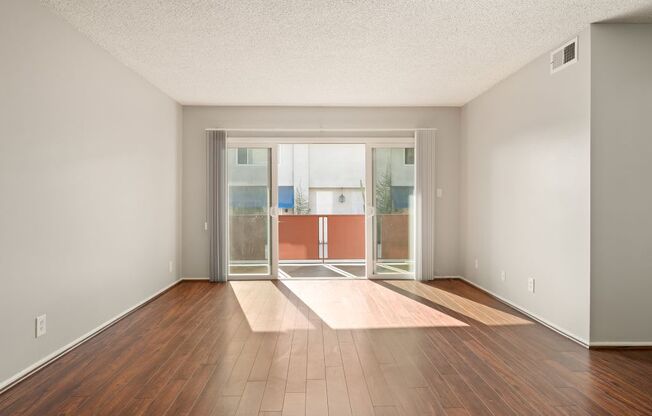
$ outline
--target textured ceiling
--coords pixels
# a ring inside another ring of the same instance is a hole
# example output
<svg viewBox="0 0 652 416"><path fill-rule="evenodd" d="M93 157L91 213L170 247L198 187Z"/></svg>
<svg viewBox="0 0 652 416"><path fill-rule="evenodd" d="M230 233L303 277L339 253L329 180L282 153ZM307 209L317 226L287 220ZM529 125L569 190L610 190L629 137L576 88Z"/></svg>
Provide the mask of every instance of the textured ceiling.
<svg viewBox="0 0 652 416"><path fill-rule="evenodd" d="M530 61L580 31L592 22L620 18L650 21L652 0L386 0L380 1L338 0L42 0L50 7L124 63L182 104L231 105L462 105Z"/></svg>

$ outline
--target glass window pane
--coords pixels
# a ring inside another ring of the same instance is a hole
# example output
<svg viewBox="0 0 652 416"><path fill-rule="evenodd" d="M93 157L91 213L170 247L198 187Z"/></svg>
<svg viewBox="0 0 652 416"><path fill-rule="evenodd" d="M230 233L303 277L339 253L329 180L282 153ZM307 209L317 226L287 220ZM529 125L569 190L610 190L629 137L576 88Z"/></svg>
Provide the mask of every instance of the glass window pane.
<svg viewBox="0 0 652 416"><path fill-rule="evenodd" d="M262 152L259 150L265 150L263 149L249 149L248 163L256 165L266 165L268 159L268 155L267 152Z"/></svg>
<svg viewBox="0 0 652 416"><path fill-rule="evenodd" d="M238 148L237 151L237 163L243 165L248 163L248 149L246 148Z"/></svg>
<svg viewBox="0 0 652 416"><path fill-rule="evenodd" d="M229 230L229 275L269 274L271 269L270 245L271 241L271 224L269 215L270 199L270 149L264 148L238 148L228 150ZM255 164L248 164L253 160L258 162Z"/></svg>
<svg viewBox="0 0 652 416"><path fill-rule="evenodd" d="M373 152L373 195L376 212L374 218L374 274L410 274L414 272L414 232L413 228L414 208L414 184L415 176L414 165L406 163L409 159L414 160L413 148L375 148Z"/></svg>

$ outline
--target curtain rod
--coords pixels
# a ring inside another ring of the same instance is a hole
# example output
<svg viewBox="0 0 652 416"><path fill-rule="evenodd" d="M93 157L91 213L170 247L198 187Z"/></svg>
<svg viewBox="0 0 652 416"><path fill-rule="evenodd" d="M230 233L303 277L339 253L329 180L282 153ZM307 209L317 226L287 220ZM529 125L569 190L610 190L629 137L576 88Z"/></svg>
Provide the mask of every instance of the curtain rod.
<svg viewBox="0 0 652 416"><path fill-rule="evenodd" d="M206 131L256 132L277 132L275 131L284 132L356 132L379 131L386 131L390 132L395 131L400 131L437 130L437 128L431 128L427 127L423 128L417 128L411 127L413 128L207 128Z"/></svg>

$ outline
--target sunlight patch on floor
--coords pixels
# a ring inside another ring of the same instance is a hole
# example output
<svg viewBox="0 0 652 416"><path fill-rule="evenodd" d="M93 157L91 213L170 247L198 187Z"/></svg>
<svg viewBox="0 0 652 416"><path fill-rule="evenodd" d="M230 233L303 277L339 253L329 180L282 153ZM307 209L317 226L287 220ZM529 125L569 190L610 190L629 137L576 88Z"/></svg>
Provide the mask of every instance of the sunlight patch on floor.
<svg viewBox="0 0 652 416"><path fill-rule="evenodd" d="M384 284L392 286L400 290L404 290L436 304L486 325L498 326L501 325L529 325L534 323L532 321L522 318L515 314L503 311L465 297L460 295L454 294L441 288L435 287L421 282L413 281L385 281Z"/></svg>
<svg viewBox="0 0 652 416"><path fill-rule="evenodd" d="M303 320L299 310L273 281L232 281L228 283L235 296L251 330L258 332L275 332L290 331L298 325L304 325L306 329L310 329L310 324L307 320Z"/></svg>
<svg viewBox="0 0 652 416"><path fill-rule="evenodd" d="M366 280L330 281L283 281L282 284L290 290L309 310L313 312L330 327L334 329L366 329L389 328L432 327L453 327L466 326L466 324L448 315L377 284Z"/></svg>

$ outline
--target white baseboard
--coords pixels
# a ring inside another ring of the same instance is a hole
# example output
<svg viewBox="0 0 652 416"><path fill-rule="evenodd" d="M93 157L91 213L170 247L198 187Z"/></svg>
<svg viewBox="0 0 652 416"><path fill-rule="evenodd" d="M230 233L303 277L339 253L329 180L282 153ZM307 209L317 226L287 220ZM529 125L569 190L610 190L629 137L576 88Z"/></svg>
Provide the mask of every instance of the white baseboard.
<svg viewBox="0 0 652 416"><path fill-rule="evenodd" d="M179 280L184 281L206 281L210 279L207 277L183 277Z"/></svg>
<svg viewBox="0 0 652 416"><path fill-rule="evenodd" d="M641 347L652 347L652 341L627 341L623 342L619 341L615 342L611 341L590 341L590 347L594 347L601 348L599 347L610 348L621 348L634 347L632 348Z"/></svg>
<svg viewBox="0 0 652 416"><path fill-rule="evenodd" d="M572 332L565 329L531 312L525 308L512 302L493 292L465 278L460 276L459 279L487 293L503 303L515 309L543 325L565 337L573 341L586 348L593 345L589 341L572 333Z"/></svg>
<svg viewBox="0 0 652 416"><path fill-rule="evenodd" d="M114 317L62 347L7 379L0 383L0 393L2 393L47 365L68 353L88 340L99 334L104 330L116 323L130 313L174 286L178 284L182 280L177 280L135 305L120 313Z"/></svg>

